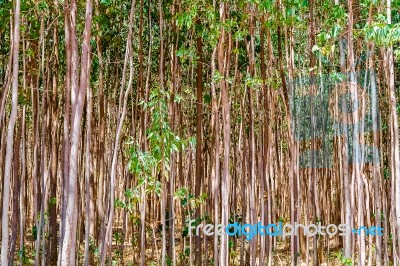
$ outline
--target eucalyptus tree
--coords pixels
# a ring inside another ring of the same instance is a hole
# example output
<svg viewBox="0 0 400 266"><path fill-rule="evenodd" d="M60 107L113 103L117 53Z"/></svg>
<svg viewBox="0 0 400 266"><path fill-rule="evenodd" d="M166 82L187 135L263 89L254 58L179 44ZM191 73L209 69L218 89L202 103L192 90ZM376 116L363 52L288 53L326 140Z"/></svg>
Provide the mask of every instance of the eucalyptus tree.
<svg viewBox="0 0 400 266"><path fill-rule="evenodd" d="M302 264L387 265L398 263L399 243L399 195L398 90L400 18L398 1L319 1L281 0L221 1L213 0L131 1L111 0L23 1L0 1L0 164L2 215L1 262L5 265L12 263L54 265L297 265ZM188 229L192 220L196 226L209 228L223 224L318 224L347 224L353 228L377 226L384 228L382 235L304 235L302 230L289 238L257 235L249 241L245 234L208 236Z"/></svg>
<svg viewBox="0 0 400 266"><path fill-rule="evenodd" d="M12 162L13 158L14 134L15 125L18 113L18 99L19 77L19 64L20 20L20 16L21 4L20 0L15 1L14 15L14 19L12 47L12 106L7 129L7 143L5 160L4 165L2 203L2 219L1 223L2 227L1 254L1 265L7 265L10 260L10 256L8 248L9 246L9 211L10 195ZM3 97L7 97L6 93Z"/></svg>

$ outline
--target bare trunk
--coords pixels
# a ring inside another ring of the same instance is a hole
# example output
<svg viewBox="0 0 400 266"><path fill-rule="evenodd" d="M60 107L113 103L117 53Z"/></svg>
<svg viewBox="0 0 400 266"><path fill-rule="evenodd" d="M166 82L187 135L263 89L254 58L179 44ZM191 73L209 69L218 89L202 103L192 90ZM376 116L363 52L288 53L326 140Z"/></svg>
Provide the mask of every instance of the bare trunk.
<svg viewBox="0 0 400 266"><path fill-rule="evenodd" d="M78 52L76 38L76 0L71 0L71 15L70 19L71 23L70 27L72 54L72 74L71 72L72 92L71 102L72 106L71 135L69 150L69 168L66 182L66 187L64 190L64 195L68 195L66 198L64 222L63 223L64 227L62 232L63 236L61 250L61 265L66 266L75 265L76 261L76 243L77 221L77 202L78 190L77 183L78 167L79 145L81 130L81 123L86 91L88 84L88 79L90 68L90 43L92 16L92 4L91 0L87 0L86 4L85 27L83 35L80 81L78 86Z"/></svg>
<svg viewBox="0 0 400 266"><path fill-rule="evenodd" d="M2 209L2 219L1 223L2 227L1 254L1 265L8 265L9 257L8 259L9 233L9 205L10 201L11 171L13 155L14 135L14 129L17 117L18 107L18 91L19 77L18 73L19 69L19 52L20 30L20 8L21 4L20 0L15 0L14 23L13 46L12 52L13 54L13 63L12 86L12 107L8 125L7 136L6 152L4 174L3 192Z"/></svg>

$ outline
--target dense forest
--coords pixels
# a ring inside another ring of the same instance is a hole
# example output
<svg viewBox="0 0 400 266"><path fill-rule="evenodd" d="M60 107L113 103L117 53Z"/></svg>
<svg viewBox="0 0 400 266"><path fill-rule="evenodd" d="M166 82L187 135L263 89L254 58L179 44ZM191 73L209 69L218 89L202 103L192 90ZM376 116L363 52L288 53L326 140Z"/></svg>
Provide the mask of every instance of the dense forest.
<svg viewBox="0 0 400 266"><path fill-rule="evenodd" d="M112 0L0 0L0 137L1 265L184 265L400 265L400 150L399 146L400 0L134 0L130 1Z"/></svg>

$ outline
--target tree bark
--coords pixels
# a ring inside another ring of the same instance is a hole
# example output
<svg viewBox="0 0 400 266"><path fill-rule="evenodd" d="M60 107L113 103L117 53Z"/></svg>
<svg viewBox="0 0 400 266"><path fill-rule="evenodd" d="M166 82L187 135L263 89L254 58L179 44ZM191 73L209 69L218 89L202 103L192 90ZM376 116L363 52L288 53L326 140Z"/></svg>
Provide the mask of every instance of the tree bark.
<svg viewBox="0 0 400 266"><path fill-rule="evenodd" d="M13 155L14 135L14 130L17 117L18 107L18 94L19 74L18 76L19 68L19 52L20 30L20 10L21 4L20 0L15 0L14 15L14 23L13 46L12 52L13 56L12 91L12 107L9 119L7 134L6 152L4 174L3 192L2 211L2 218L1 222L2 228L1 253L1 265L8 265L9 257L8 259L9 233L9 205L10 201L11 171Z"/></svg>

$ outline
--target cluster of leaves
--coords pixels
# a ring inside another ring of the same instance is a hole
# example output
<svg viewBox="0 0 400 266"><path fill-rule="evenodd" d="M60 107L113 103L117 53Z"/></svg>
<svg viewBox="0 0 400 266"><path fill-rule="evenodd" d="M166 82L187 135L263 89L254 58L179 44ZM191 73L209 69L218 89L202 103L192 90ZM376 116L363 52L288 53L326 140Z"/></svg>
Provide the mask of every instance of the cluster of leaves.
<svg viewBox="0 0 400 266"><path fill-rule="evenodd" d="M367 25L364 29L366 39L369 41L373 41L379 46L390 46L395 44L400 41L400 23L390 24L386 23L386 17L380 14L376 20L371 25Z"/></svg>
<svg viewBox="0 0 400 266"><path fill-rule="evenodd" d="M23 246L22 249L20 249L18 253L18 257L20 258L22 263L28 265L33 265L34 263L35 251L28 252L27 247L25 246Z"/></svg>
<svg viewBox="0 0 400 266"><path fill-rule="evenodd" d="M138 142L133 140L128 142L130 146L129 155L129 171L138 178L137 186L129 189L125 191L126 202L116 198L115 204L117 208L127 208L131 213L135 205L141 198L141 189L144 189L146 193L154 193L160 197L162 190L161 183L159 179L160 174L168 177L170 169L170 158L173 152L177 152L184 148L187 141L181 140L181 138L173 132L169 122L168 111L168 103L170 99L169 93L161 89L157 88L151 90L149 101L140 103L151 116L150 123L146 133L147 139L149 145L148 150L144 151ZM181 99L177 96L176 100Z"/></svg>
<svg viewBox="0 0 400 266"><path fill-rule="evenodd" d="M348 266L352 266L354 265L352 259L350 258L345 257L343 254L343 252L338 252L337 255L337 257L342 264Z"/></svg>
<svg viewBox="0 0 400 266"><path fill-rule="evenodd" d="M197 209L200 205L205 204L205 202L207 198L207 194L205 193L201 194L200 196L196 198L193 194L190 193L189 188L185 187L180 187L175 193L175 198L180 200L182 208L187 208L192 211L191 212Z"/></svg>
<svg viewBox="0 0 400 266"><path fill-rule="evenodd" d="M194 195L190 193L190 189L186 187L181 187L176 191L174 195L175 199L179 199L181 203L181 207L185 210L186 221L184 229L183 228L182 236L185 237L189 235L189 223L192 218L191 218L197 208L198 208L206 203L207 195L206 193L201 194L199 197L195 197ZM203 214L201 217L197 217L195 220L194 224L195 226L199 224L204 221L208 222L212 222L210 218L207 214Z"/></svg>

